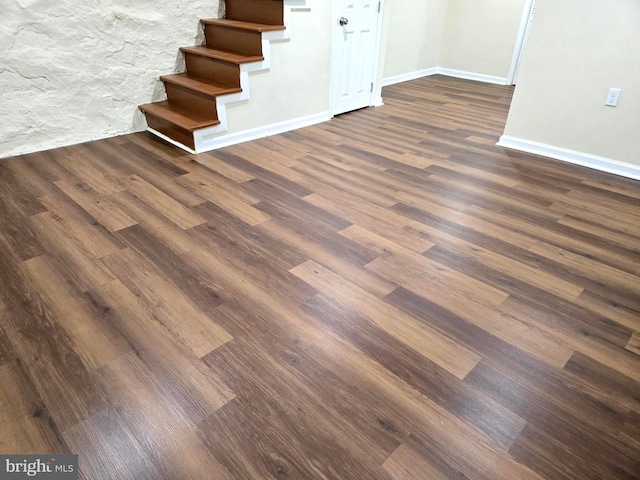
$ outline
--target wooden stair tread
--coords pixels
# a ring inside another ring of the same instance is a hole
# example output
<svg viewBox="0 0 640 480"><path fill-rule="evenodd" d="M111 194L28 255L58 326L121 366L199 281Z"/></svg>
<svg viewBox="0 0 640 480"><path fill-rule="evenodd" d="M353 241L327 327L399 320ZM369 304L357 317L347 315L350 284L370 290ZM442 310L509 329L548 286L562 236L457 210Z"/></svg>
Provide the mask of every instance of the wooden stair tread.
<svg viewBox="0 0 640 480"><path fill-rule="evenodd" d="M190 151L197 150L195 131L221 124L217 111L218 105L216 97L243 92L241 86L244 71L240 66L246 64L258 64L266 59L263 55L264 33L285 31L283 0L228 0L226 7L227 18L208 18L199 20L205 31L206 43L202 45L181 47L180 52L184 54L187 72L161 76L169 100L140 105L139 109L144 113L150 130L163 135ZM277 38L283 34L274 34Z"/></svg>
<svg viewBox="0 0 640 480"><path fill-rule="evenodd" d="M215 25L258 32L281 31L287 28L283 25L274 25L255 23L238 20L212 18L214 19L200 19L201 24Z"/></svg>
<svg viewBox="0 0 640 480"><path fill-rule="evenodd" d="M164 82L170 83L187 88L206 95L213 96L213 97L227 94L238 93L243 90L239 87L230 86L219 84L211 80L193 76L186 73L181 73L177 74L165 75L159 77Z"/></svg>
<svg viewBox="0 0 640 480"><path fill-rule="evenodd" d="M140 105L140 110L160 118L177 126L191 132L200 129L217 125L221 122L217 119L189 109L172 105L167 101L163 101Z"/></svg>
<svg viewBox="0 0 640 480"><path fill-rule="evenodd" d="M239 53L214 49L203 46L190 46L186 47L182 47L179 49L183 52L208 57L213 59L220 60L238 65L247 63L258 62L264 60L264 56L250 56Z"/></svg>

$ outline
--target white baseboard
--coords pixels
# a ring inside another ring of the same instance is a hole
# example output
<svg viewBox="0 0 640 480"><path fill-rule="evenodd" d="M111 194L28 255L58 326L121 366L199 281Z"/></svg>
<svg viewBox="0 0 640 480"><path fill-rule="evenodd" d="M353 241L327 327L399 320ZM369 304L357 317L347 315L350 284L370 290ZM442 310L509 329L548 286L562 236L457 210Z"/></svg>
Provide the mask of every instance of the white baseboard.
<svg viewBox="0 0 640 480"><path fill-rule="evenodd" d="M428 76L433 75L438 73L438 68L436 67L426 69L407 73L386 78L381 81L383 87L403 82L409 81Z"/></svg>
<svg viewBox="0 0 640 480"><path fill-rule="evenodd" d="M640 166L590 154L554 146L524 139L503 135L500 139L497 145L502 147L548 157L566 162L633 179L640 180Z"/></svg>
<svg viewBox="0 0 640 480"><path fill-rule="evenodd" d="M437 67L433 67L424 70L420 70L386 78L381 81L383 87L424 77L439 74L452 77L502 85L507 85L509 80L505 77L499 77L463 71Z"/></svg>
<svg viewBox="0 0 640 480"><path fill-rule="evenodd" d="M177 141L172 139L158 131L150 127L147 127L147 131L161 138L167 142L176 146L192 154L196 154L196 151Z"/></svg>
<svg viewBox="0 0 640 480"><path fill-rule="evenodd" d="M457 78L472 80L487 83L503 85L508 85L507 77L499 77L476 73L464 71L442 68L438 67L437 69L439 74Z"/></svg>
<svg viewBox="0 0 640 480"><path fill-rule="evenodd" d="M267 137L328 121L332 118L330 113L328 111L320 113L255 128L239 132L220 135L217 131L213 134L207 135L207 130L205 129L193 132L201 138L196 138L197 153L201 153L229 146L248 141Z"/></svg>

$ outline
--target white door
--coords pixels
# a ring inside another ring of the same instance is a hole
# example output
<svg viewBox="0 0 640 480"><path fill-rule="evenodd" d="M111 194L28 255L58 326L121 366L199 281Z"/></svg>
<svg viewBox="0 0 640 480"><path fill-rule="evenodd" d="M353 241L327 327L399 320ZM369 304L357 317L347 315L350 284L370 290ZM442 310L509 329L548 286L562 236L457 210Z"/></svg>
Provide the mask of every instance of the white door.
<svg viewBox="0 0 640 480"><path fill-rule="evenodd" d="M375 82L379 47L379 19L381 8L381 0L334 0L337 6L334 10L334 36L331 97L331 113L335 115L373 105L374 101L373 87Z"/></svg>

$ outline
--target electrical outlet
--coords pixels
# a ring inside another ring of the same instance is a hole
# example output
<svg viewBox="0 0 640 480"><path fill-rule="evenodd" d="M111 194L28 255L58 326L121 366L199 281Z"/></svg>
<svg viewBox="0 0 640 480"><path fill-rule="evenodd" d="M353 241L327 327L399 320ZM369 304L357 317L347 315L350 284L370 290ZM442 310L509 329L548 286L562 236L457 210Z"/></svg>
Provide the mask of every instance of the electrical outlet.
<svg viewBox="0 0 640 480"><path fill-rule="evenodd" d="M605 106L609 106L616 107L621 93L621 89L613 88L611 88L608 94L605 102Z"/></svg>

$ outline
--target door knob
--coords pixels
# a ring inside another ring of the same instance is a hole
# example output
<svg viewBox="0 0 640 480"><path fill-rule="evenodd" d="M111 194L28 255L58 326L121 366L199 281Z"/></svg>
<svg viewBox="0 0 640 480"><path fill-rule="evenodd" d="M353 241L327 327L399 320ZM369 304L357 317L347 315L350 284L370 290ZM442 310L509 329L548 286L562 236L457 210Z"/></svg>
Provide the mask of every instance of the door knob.
<svg viewBox="0 0 640 480"><path fill-rule="evenodd" d="M341 17L339 20L339 24L342 26L346 26L349 22L349 20L345 17Z"/></svg>

